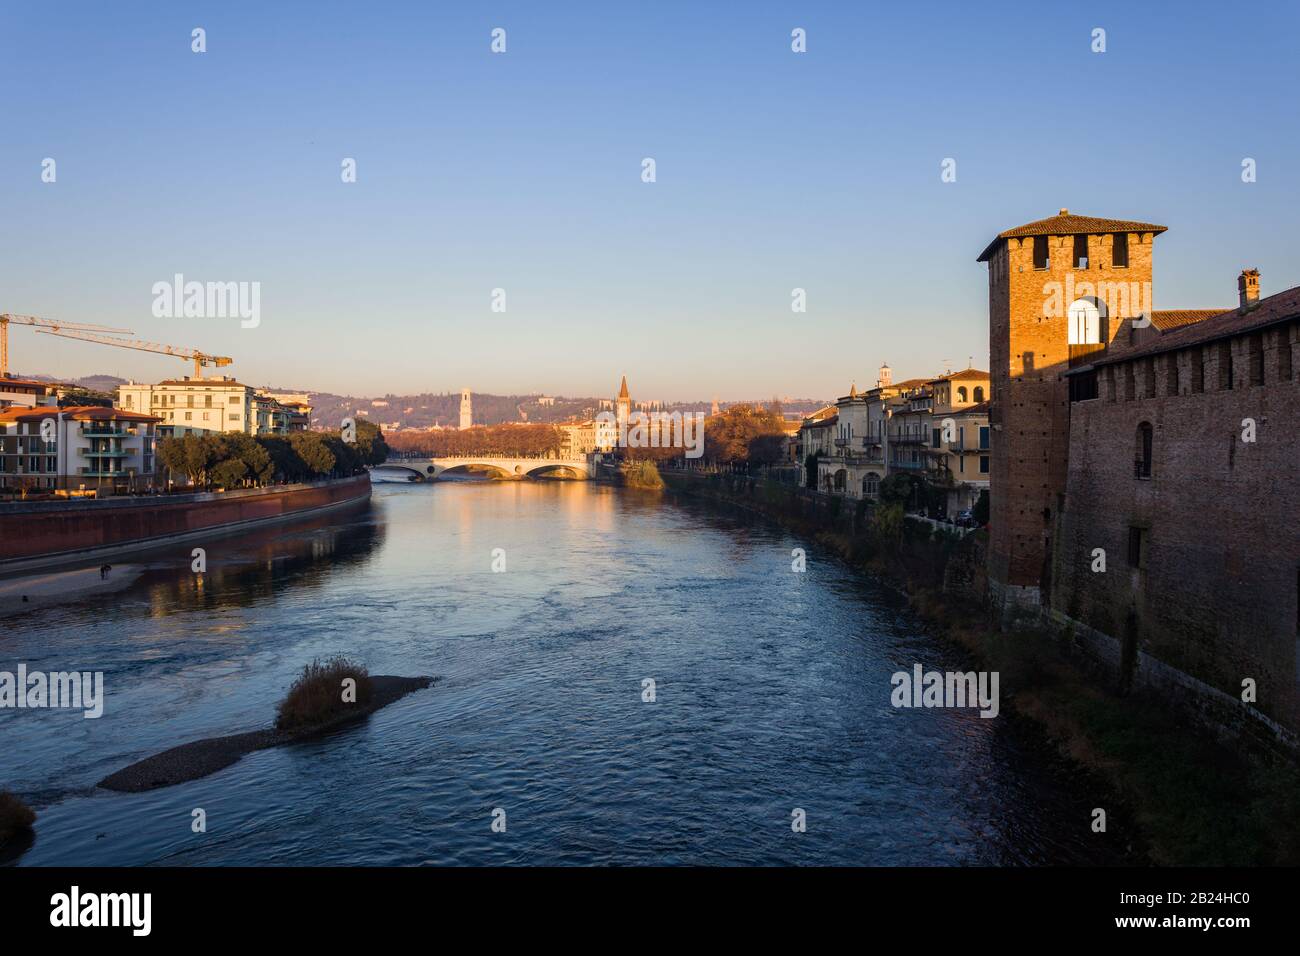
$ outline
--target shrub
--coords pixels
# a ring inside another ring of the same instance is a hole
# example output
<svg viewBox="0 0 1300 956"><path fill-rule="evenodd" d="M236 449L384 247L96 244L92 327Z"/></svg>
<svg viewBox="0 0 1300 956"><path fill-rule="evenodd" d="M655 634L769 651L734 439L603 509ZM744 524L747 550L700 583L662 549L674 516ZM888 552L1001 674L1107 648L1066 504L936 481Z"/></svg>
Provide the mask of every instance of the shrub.
<svg viewBox="0 0 1300 956"><path fill-rule="evenodd" d="M17 834L32 827L36 818L35 813L15 795L7 791L0 791L0 845L4 844Z"/></svg>
<svg viewBox="0 0 1300 956"><path fill-rule="evenodd" d="M319 725L339 716L351 708L366 705L372 697L372 686L367 668L343 656L336 656L325 661L315 660L307 666L291 686L285 698L278 707L276 726L278 730L295 730ZM350 678L355 681L355 702L344 700L344 680Z"/></svg>
<svg viewBox="0 0 1300 956"><path fill-rule="evenodd" d="M646 459L641 459L631 463L624 474L625 486L646 489L659 489L664 487L664 483L654 462Z"/></svg>

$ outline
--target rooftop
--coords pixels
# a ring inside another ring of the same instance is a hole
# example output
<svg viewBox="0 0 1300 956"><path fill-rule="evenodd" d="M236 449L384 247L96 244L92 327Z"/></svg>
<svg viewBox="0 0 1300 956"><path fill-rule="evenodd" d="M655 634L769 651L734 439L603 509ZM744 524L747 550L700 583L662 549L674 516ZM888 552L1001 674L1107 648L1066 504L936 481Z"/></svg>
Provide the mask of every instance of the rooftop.
<svg viewBox="0 0 1300 956"><path fill-rule="evenodd" d="M980 254L977 261L986 261L992 256L1001 240L1041 235L1061 235L1123 233L1148 233L1158 234L1167 230L1166 226L1145 222L1102 218L1072 214L1063 207L1057 215L1025 224L999 233Z"/></svg>
<svg viewBox="0 0 1300 956"><path fill-rule="evenodd" d="M1226 310L1210 317L1172 328L1146 344L1096 361L1089 367L1097 367L1199 345L1261 329L1275 324L1300 318L1300 287L1296 287L1259 300L1255 305L1243 313L1238 309Z"/></svg>

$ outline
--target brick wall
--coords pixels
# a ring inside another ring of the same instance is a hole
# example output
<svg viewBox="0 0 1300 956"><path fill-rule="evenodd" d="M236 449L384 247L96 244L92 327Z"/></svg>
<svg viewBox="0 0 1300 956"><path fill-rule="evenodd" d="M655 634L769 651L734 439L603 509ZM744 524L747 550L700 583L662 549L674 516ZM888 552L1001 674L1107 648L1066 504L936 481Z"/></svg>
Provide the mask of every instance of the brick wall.
<svg viewBox="0 0 1300 956"><path fill-rule="evenodd" d="M1143 655L1173 667L1240 701L1243 677L1256 680L1259 712L1294 730L1300 729L1297 701L1297 577L1300 570L1300 488L1295 481L1300 445L1295 432L1300 417L1300 335L1295 323L1263 332L1264 384L1250 385L1250 336L1237 336L1225 352L1218 343L1101 369L1098 399L1072 404L1067 490L1053 565L1052 610L1122 641L1127 632L1141 655L1127 658L1138 668ZM1152 424L1153 460L1150 480L1134 477L1138 425L1143 421ZM1146 551L1138 569L1129 563L1130 527L1144 530ZM1204 368L1205 391L1194 394L1192 368L1198 357ZM1225 359L1233 363L1234 389L1219 388ZM1256 442L1241 440L1245 418L1256 421ZM1106 572L1092 571L1095 548L1105 550ZM1282 348L1291 351L1291 378L1283 378Z"/></svg>

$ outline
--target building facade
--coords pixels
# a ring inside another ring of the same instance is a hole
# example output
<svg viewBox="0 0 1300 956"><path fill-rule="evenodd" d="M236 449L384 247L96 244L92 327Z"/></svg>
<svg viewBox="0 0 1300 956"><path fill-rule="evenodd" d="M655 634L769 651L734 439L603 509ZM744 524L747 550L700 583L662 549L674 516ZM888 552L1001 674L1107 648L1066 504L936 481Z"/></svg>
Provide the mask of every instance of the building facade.
<svg viewBox="0 0 1300 956"><path fill-rule="evenodd" d="M14 406L0 411L0 488L11 490L51 491L56 490L95 490L106 493L147 490L153 486L156 472L155 447L159 420L153 416L99 406L29 408Z"/></svg>
<svg viewBox="0 0 1300 956"><path fill-rule="evenodd" d="M117 407L126 411L155 416L160 420L159 437L179 437L221 432L242 432L256 436L287 434L297 424L304 431L309 423L310 406L296 407L278 401L275 397L227 376L198 378L187 377L150 384L129 382L118 387Z"/></svg>

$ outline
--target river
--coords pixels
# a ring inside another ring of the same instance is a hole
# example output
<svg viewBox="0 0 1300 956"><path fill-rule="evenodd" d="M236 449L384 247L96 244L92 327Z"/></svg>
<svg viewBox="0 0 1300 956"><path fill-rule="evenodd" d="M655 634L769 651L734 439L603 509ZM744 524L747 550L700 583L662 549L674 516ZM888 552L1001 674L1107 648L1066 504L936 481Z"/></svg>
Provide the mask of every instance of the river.
<svg viewBox="0 0 1300 956"><path fill-rule="evenodd" d="M1067 864L1116 862L1120 850L1088 827L1099 790L1087 776L1060 760L1033 727L1007 714L984 720L973 710L891 708L890 675L919 663L932 670L969 669L961 653L931 637L899 596L768 522L593 482L464 482L376 485L371 503L338 516L207 543L208 573L191 573L190 546L147 556L147 572L125 590L0 621L0 669L103 671L106 701L100 720L65 710L0 710L0 785L22 794L39 812L35 840L17 860L20 865L403 864ZM360 659L376 674L435 675L439 682L323 739L255 753L205 779L139 795L95 790L95 781L135 760L188 740L263 727L303 663L338 652ZM791 571L792 548L807 549L807 573ZM206 832L192 832L194 809L206 814ZM791 829L794 811L803 810L806 832ZM504 811L505 832L492 831L497 809ZM643 700L644 680L654 680L654 701Z"/></svg>

